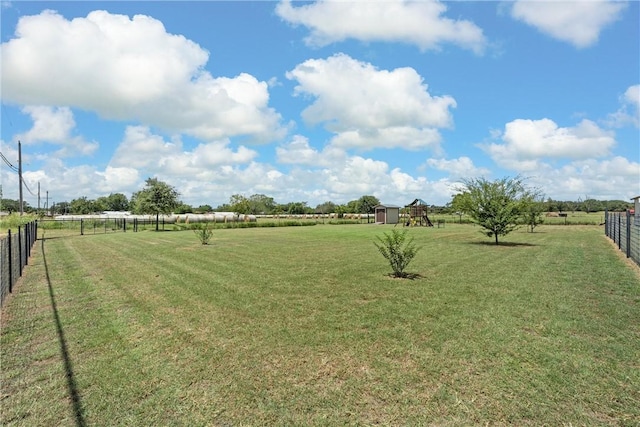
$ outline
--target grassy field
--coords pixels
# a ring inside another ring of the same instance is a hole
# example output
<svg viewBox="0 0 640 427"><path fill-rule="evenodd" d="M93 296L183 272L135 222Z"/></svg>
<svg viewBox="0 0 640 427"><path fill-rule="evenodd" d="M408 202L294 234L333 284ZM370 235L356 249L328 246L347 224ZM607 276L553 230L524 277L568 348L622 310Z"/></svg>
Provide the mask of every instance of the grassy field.
<svg viewBox="0 0 640 427"><path fill-rule="evenodd" d="M392 226L350 225L216 230L212 244L203 247L192 231L123 233L53 238L38 241L25 275L3 309L1 339L1 421L3 425L147 426L152 425L286 426L295 425L533 425L640 425L640 276L603 235L601 226L539 227L535 233L513 232L497 247L470 225L448 225L444 228L412 228L408 230L422 248L408 270L420 276L413 280L390 279L390 269L372 242Z"/></svg>

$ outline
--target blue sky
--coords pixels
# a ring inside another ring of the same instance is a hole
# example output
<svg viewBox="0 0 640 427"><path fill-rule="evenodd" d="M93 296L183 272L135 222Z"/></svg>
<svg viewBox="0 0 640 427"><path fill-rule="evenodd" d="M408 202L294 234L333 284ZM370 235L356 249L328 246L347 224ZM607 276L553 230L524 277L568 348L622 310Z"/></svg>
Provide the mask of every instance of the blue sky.
<svg viewBox="0 0 640 427"><path fill-rule="evenodd" d="M491 179L520 175L550 198L564 200L595 199L628 199L640 194L640 6L638 2L579 1L453 2L387 0L378 2L55 2L3 2L1 11L2 55L1 153L16 167L18 140L22 145L24 180L34 194L40 182L42 202L47 191L50 203L139 191L148 177L156 177L178 188L183 201L194 206L225 204L233 194L266 194L280 203L306 201L312 207L325 201L343 203L372 194L384 203L404 205L419 197L439 206L448 203L462 179L482 176ZM18 199L18 175L3 162L1 172L3 197ZM37 198L25 190L27 203L37 207Z"/></svg>

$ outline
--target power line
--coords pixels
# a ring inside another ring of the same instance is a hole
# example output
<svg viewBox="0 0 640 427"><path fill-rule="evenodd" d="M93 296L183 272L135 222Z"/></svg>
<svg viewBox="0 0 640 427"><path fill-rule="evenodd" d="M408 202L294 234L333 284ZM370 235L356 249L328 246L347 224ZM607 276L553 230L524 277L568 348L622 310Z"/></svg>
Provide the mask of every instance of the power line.
<svg viewBox="0 0 640 427"><path fill-rule="evenodd" d="M27 190L32 196L37 197L29 188L25 180L23 179L25 178L22 178L22 182L26 188Z"/></svg>
<svg viewBox="0 0 640 427"><path fill-rule="evenodd" d="M18 172L18 168L16 167L8 161L8 160L0 151L0 156L5 163L15 172Z"/></svg>

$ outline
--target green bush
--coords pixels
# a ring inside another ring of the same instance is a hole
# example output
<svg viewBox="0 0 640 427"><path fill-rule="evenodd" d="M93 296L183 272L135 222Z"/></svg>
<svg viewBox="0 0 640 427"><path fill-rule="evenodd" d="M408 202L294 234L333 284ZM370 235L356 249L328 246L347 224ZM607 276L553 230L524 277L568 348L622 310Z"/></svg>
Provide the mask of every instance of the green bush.
<svg viewBox="0 0 640 427"><path fill-rule="evenodd" d="M193 230L199 240L203 245L207 245L212 237L214 231L210 228L208 222L203 224L193 224Z"/></svg>
<svg viewBox="0 0 640 427"><path fill-rule="evenodd" d="M388 260L393 271L393 276L400 278L408 277L410 275L404 271L420 249L413 242L413 236L408 241L406 236L407 230L399 231L393 229L390 233L384 233L384 237L376 236L378 242L373 242L383 256Z"/></svg>

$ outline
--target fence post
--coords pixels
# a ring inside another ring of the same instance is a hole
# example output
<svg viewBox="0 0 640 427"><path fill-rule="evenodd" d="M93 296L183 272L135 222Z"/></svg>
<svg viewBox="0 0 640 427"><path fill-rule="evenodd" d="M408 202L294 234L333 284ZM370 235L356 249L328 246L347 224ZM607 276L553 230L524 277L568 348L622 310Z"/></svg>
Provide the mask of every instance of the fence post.
<svg viewBox="0 0 640 427"><path fill-rule="evenodd" d="M623 222L623 218L621 213L619 212L617 215L618 222L617 235L617 240L619 249L622 250L622 240Z"/></svg>
<svg viewBox="0 0 640 427"><path fill-rule="evenodd" d="M84 221L85 220L81 219L80 220L81 235L84 235Z"/></svg>
<svg viewBox="0 0 640 427"><path fill-rule="evenodd" d="M122 221L123 228L123 232L126 232L126 218L123 218Z"/></svg>
<svg viewBox="0 0 640 427"><path fill-rule="evenodd" d="M626 211L626 256L628 259L631 255L631 218L630 211L628 208Z"/></svg>
<svg viewBox="0 0 640 427"><path fill-rule="evenodd" d="M12 245L11 230L9 229L7 234L8 248L8 258L9 264L8 268L9 276L9 293L12 293L13 277L13 266Z"/></svg>
<svg viewBox="0 0 640 427"><path fill-rule="evenodd" d="M18 226L18 265L19 275L21 278L22 274L22 237L21 226Z"/></svg>
<svg viewBox="0 0 640 427"><path fill-rule="evenodd" d="M25 227L25 256L24 265L28 265L28 259L30 255L30 224L26 224Z"/></svg>

